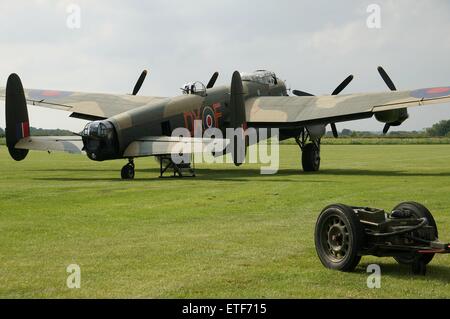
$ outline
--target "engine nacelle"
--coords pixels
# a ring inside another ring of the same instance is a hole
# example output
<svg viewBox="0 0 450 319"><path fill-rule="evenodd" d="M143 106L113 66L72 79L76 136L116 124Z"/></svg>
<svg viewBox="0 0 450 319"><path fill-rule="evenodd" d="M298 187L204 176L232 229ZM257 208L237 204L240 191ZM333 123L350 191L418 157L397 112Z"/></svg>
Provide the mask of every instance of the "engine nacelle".
<svg viewBox="0 0 450 319"><path fill-rule="evenodd" d="M388 124L392 126L398 126L402 124L406 119L408 119L409 115L406 108L401 108L403 109L398 109L379 112L375 113L375 118L380 122Z"/></svg>
<svg viewBox="0 0 450 319"><path fill-rule="evenodd" d="M306 127L310 136L310 139L313 140L317 140L323 137L326 133L326 126L324 125L312 125Z"/></svg>

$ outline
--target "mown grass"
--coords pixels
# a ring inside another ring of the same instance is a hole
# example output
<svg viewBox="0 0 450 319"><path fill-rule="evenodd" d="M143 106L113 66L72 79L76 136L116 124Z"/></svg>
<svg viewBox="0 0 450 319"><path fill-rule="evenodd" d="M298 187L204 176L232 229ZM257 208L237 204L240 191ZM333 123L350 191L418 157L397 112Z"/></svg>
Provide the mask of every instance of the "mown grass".
<svg viewBox="0 0 450 319"><path fill-rule="evenodd" d="M321 140L322 145L418 145L429 145L427 144L435 145L450 144L450 138L446 137L391 137L388 136L384 137L340 137L338 138L326 137ZM289 139L281 142L281 144L288 145L295 145L296 143L293 139Z"/></svg>
<svg viewBox="0 0 450 319"><path fill-rule="evenodd" d="M450 144L450 138L446 137L381 137L345 137L343 138L326 138L322 139L322 144L331 145L414 145L418 144L422 145L429 144Z"/></svg>
<svg viewBox="0 0 450 319"><path fill-rule="evenodd" d="M342 273L324 269L315 254L313 235L315 221L323 206L338 202L389 209L401 201L414 200L425 204L436 216L441 238L450 241L450 147L443 145L380 145L362 146L324 145L322 149L322 170L316 174L305 174L300 171L298 146L281 145L281 169L277 175L259 175L259 165L247 164L237 168L229 164L197 164L197 179L159 179L156 162L151 159L137 159L136 181L120 181L119 174L123 161L95 163L82 156L32 152L24 162L14 162L8 157L6 147L0 147L0 297L19 298L27 297L62 298L84 297L219 298L229 297L246 298L359 298L424 298L450 297L450 260L448 255L437 256L429 266L427 277L412 276L408 267L400 266L391 258L364 257L354 273ZM382 289L368 289L366 267L372 263L380 263L382 271ZM81 266L81 289L66 288L66 267L73 262Z"/></svg>

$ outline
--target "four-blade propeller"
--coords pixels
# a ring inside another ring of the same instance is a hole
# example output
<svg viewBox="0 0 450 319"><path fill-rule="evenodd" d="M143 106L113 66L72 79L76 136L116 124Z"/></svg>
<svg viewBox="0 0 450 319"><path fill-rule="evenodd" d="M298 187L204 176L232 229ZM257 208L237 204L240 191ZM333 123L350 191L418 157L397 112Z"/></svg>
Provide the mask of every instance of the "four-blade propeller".
<svg viewBox="0 0 450 319"><path fill-rule="evenodd" d="M337 95L343 91L353 79L354 77L353 75L349 75L332 93L331 95ZM335 123L330 123L330 124L334 138L338 138L338 133L337 128Z"/></svg>
<svg viewBox="0 0 450 319"><path fill-rule="evenodd" d="M391 91L395 91L397 90L396 87L391 79L384 69L380 66L379 65L377 69L380 75L388 87ZM386 123L383 129L383 133L385 136L388 132L392 124Z"/></svg>

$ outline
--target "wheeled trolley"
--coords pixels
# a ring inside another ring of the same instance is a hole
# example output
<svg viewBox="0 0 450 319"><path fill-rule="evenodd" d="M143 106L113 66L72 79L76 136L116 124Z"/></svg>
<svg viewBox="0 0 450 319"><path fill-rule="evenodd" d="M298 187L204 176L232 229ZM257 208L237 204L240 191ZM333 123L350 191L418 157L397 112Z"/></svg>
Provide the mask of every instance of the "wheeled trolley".
<svg viewBox="0 0 450 319"><path fill-rule="evenodd" d="M435 254L450 253L450 243L439 242L437 225L430 211L421 204L414 202L403 202L398 205L390 212L375 208L349 206L341 204L333 204L324 208L318 218L315 229L315 244L317 253L320 260L325 267L342 271L353 271L363 255L371 255L381 257L393 257L398 263L410 265L414 274L426 274L426 264L431 262Z"/></svg>

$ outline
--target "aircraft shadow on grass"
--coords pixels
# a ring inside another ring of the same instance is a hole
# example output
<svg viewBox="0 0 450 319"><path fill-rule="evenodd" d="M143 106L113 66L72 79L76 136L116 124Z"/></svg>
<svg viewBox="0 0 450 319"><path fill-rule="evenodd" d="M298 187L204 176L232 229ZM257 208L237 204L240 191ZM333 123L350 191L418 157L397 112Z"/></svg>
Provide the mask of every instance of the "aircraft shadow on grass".
<svg viewBox="0 0 450 319"><path fill-rule="evenodd" d="M259 181L290 182L312 182L323 183L340 181L318 179L314 179L315 176L319 177L354 176L394 177L443 177L450 176L450 172L417 172L397 171L357 169L325 169L321 171L313 173L306 173L302 172L298 169L281 169L274 175L261 175L259 168L247 168L231 169L227 168L219 169L196 168L196 176L193 180L229 181L237 181L239 182L261 180ZM111 181L120 181L120 177L115 178L107 177L102 177L101 173L107 173L112 172L117 173L117 169L63 168L53 168L51 169L38 169L28 170L34 172L61 173L61 176L37 177L33 179L40 180L71 181L96 180L102 181L106 180ZM159 179L159 168L151 168L149 169L137 169L137 181L145 181ZM90 172L98 174L87 176L65 177L63 173L74 173L72 172L88 173ZM192 180L191 178L172 178L169 174L163 179L187 180Z"/></svg>

